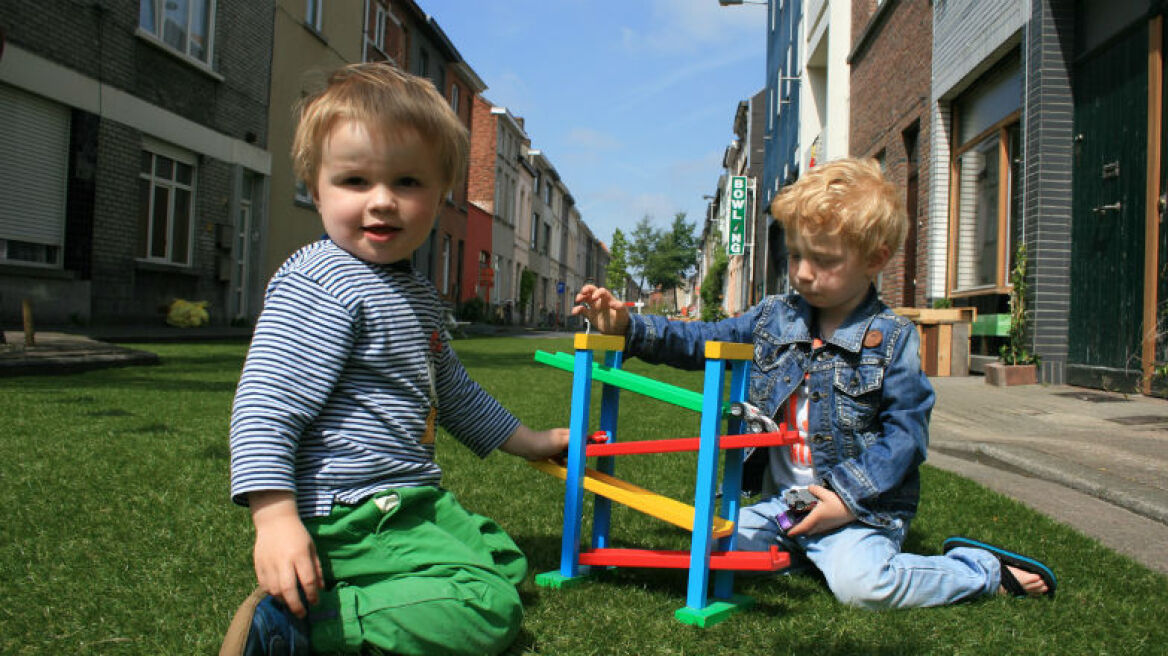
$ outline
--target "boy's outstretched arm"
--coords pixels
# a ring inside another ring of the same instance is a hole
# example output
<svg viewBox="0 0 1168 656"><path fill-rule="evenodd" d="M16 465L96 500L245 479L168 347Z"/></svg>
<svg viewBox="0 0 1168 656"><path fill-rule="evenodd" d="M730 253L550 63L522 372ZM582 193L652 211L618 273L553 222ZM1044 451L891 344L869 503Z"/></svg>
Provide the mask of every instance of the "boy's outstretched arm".
<svg viewBox="0 0 1168 656"><path fill-rule="evenodd" d="M318 591L323 588L323 570L312 540L299 517L293 492L272 490L250 493L248 499L256 532L254 560L259 587L280 600L298 617L304 617L308 611L301 599L299 590L303 590L305 598L310 605L318 601Z"/></svg>
<svg viewBox="0 0 1168 656"><path fill-rule="evenodd" d="M591 285L585 285L575 297L575 305L572 309L572 314L585 317L589 322L601 332L607 334L624 335L629 322L629 315L627 307L614 296L608 289Z"/></svg>
<svg viewBox="0 0 1168 656"><path fill-rule="evenodd" d="M499 448L506 453L530 460L538 460L559 455L569 447L569 430L565 428L558 428L542 431L534 431L524 425L520 424Z"/></svg>

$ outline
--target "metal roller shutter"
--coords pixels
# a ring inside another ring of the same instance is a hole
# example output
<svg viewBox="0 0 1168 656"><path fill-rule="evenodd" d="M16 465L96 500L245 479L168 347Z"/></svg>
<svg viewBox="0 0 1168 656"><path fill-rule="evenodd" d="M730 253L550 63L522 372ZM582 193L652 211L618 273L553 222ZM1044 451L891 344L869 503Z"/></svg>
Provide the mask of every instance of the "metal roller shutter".
<svg viewBox="0 0 1168 656"><path fill-rule="evenodd" d="M70 112L66 107L0 82L0 238L57 246L63 244L68 162Z"/></svg>

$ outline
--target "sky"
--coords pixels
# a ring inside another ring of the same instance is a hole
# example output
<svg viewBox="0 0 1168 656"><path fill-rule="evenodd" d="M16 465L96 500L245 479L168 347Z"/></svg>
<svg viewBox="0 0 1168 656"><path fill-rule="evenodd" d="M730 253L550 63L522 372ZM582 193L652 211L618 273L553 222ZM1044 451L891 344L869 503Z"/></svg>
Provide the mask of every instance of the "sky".
<svg viewBox="0 0 1168 656"><path fill-rule="evenodd" d="M582 217L597 237L609 245L616 227L627 234L642 216L650 216L655 227L667 229L678 211L701 229L707 201L702 197L715 192L725 149L734 137L732 122L739 102L750 98L765 86L766 5L760 4L721 7L716 0L416 0L423 10L432 15L468 64L488 87L481 95L523 119L534 149L541 150L555 167L574 198Z"/></svg>

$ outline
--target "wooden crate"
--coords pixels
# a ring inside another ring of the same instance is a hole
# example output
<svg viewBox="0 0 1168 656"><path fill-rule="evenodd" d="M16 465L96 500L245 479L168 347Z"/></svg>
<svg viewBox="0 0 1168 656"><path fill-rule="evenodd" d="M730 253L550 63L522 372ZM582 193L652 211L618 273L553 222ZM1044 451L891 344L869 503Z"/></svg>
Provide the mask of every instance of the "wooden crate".
<svg viewBox="0 0 1168 656"><path fill-rule="evenodd" d="M976 308L961 307L959 308L895 308L894 312L911 319L917 326L920 337L920 357L924 371L929 376L969 376L970 337L972 324L977 318Z"/></svg>

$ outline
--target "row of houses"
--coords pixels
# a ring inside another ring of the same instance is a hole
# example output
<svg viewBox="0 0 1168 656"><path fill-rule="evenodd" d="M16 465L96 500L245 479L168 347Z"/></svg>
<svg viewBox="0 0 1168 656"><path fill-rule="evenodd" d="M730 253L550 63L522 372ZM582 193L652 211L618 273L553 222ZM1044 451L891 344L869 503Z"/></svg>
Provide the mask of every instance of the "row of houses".
<svg viewBox="0 0 1168 656"><path fill-rule="evenodd" d="M249 324L258 314L266 281L287 256L323 232L307 188L295 180L289 159L296 101L322 84L328 72L349 62L385 61L433 81L472 134L472 153L466 183L448 196L428 240L413 259L453 308L479 305L500 321L550 323L566 315L565 290L577 289L587 279L599 279L607 266L607 250L586 225L567 186L547 154L535 148L521 118L483 96L487 87L436 22L414 0L187 0L179 3L160 0L4 0L0 14L0 323L19 325L23 300L31 300L39 325L158 322L174 298L206 302L213 323Z"/></svg>
<svg viewBox="0 0 1168 656"><path fill-rule="evenodd" d="M1041 381L1147 392L1163 377L1166 352L1161 321L1168 284L1162 217L1165 206L1164 16L1168 3L1151 0L765 0L767 49L766 88L740 104L734 123L736 138L726 152L724 175L710 201L707 233L729 237L729 197L738 175L746 179L751 212L744 224L746 250L731 257L724 302L730 314L785 286L783 236L765 210L783 187L820 162L848 155L876 158L902 191L910 218L909 238L878 282L883 298L893 307L959 306L977 308L973 344L982 361L993 356L1007 325L1012 276L1022 246L1026 254L1027 347L1039 357ZM764 11L740 0L719 0L727 11Z"/></svg>

